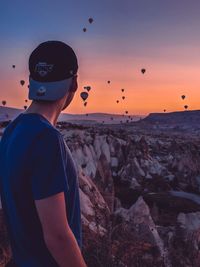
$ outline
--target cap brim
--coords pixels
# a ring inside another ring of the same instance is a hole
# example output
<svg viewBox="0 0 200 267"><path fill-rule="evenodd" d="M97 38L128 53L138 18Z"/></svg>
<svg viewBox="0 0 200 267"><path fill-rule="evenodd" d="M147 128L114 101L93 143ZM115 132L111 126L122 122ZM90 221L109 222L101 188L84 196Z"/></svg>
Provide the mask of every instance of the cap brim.
<svg viewBox="0 0 200 267"><path fill-rule="evenodd" d="M28 98L31 100L43 100L54 101L59 99L63 97L69 90L71 86L72 78L73 77L67 78L69 79L53 82L42 82L36 81L30 78L29 79L29 91Z"/></svg>

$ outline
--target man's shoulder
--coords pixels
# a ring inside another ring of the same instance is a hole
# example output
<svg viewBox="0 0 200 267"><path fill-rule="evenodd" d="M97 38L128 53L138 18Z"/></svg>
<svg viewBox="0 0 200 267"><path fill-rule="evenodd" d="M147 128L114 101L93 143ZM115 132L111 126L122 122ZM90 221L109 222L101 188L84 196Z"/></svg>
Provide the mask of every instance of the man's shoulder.
<svg viewBox="0 0 200 267"><path fill-rule="evenodd" d="M20 133L27 136L27 138L42 136L43 134L55 136L60 134L59 130L55 127L49 123L48 124L46 120L36 117L32 116L31 118L27 119L28 118L22 115L24 114L20 114L10 122L5 128L3 133L4 135L9 134L15 133L15 129L19 135L19 133Z"/></svg>
<svg viewBox="0 0 200 267"><path fill-rule="evenodd" d="M61 134L55 127L47 125L45 125L38 133L36 137L36 139L44 139L50 142L50 141L54 141L59 140L59 142L62 138L62 135Z"/></svg>
<svg viewBox="0 0 200 267"><path fill-rule="evenodd" d="M33 157L37 162L39 158L42 161L49 158L54 158L59 157L60 153L63 155L64 151L63 150L63 144L61 134L57 130L52 127L50 127L46 126L35 135L31 143L31 149L29 149L32 158Z"/></svg>

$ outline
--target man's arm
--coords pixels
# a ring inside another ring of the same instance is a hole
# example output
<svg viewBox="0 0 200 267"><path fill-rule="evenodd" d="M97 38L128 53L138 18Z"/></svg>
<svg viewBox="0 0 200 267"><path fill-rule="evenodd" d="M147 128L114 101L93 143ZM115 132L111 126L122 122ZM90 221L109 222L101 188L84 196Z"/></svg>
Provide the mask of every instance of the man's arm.
<svg viewBox="0 0 200 267"><path fill-rule="evenodd" d="M50 252L60 267L86 267L86 265L83 258L77 242L70 228L67 220L66 211L66 207L65 203L64 192L60 192L60 193L53 195L49 197L38 200L35 201L36 208L42 225L45 242Z"/></svg>

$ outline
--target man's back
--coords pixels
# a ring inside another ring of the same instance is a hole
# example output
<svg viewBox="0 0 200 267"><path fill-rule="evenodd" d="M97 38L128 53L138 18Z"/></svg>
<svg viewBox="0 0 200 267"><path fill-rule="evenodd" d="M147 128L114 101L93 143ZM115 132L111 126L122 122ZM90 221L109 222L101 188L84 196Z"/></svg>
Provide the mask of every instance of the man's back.
<svg viewBox="0 0 200 267"><path fill-rule="evenodd" d="M41 115L36 113L30 113L24 114L22 113L13 121L8 125L4 132L0 145L0 189L2 205L4 211L8 229L14 259L17 265L21 267L56 267L58 265L50 253L44 241L42 228L34 202L34 200L42 199L57 193L64 191L67 210L67 219L80 247L81 247L81 235L80 208L77 178L72 158L68 149L66 149L62 136L57 129L50 124L48 120Z"/></svg>

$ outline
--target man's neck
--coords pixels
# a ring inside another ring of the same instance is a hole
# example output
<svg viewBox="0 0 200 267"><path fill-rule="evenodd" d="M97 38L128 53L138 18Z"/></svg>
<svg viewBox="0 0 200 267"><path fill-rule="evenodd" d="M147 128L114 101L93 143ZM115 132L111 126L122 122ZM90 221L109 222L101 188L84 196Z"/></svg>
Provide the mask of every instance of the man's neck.
<svg viewBox="0 0 200 267"><path fill-rule="evenodd" d="M31 104L24 113L38 113L42 115L54 126L56 125L58 117L61 111L57 110L56 110L55 106L53 106L50 104L44 105L32 102Z"/></svg>

